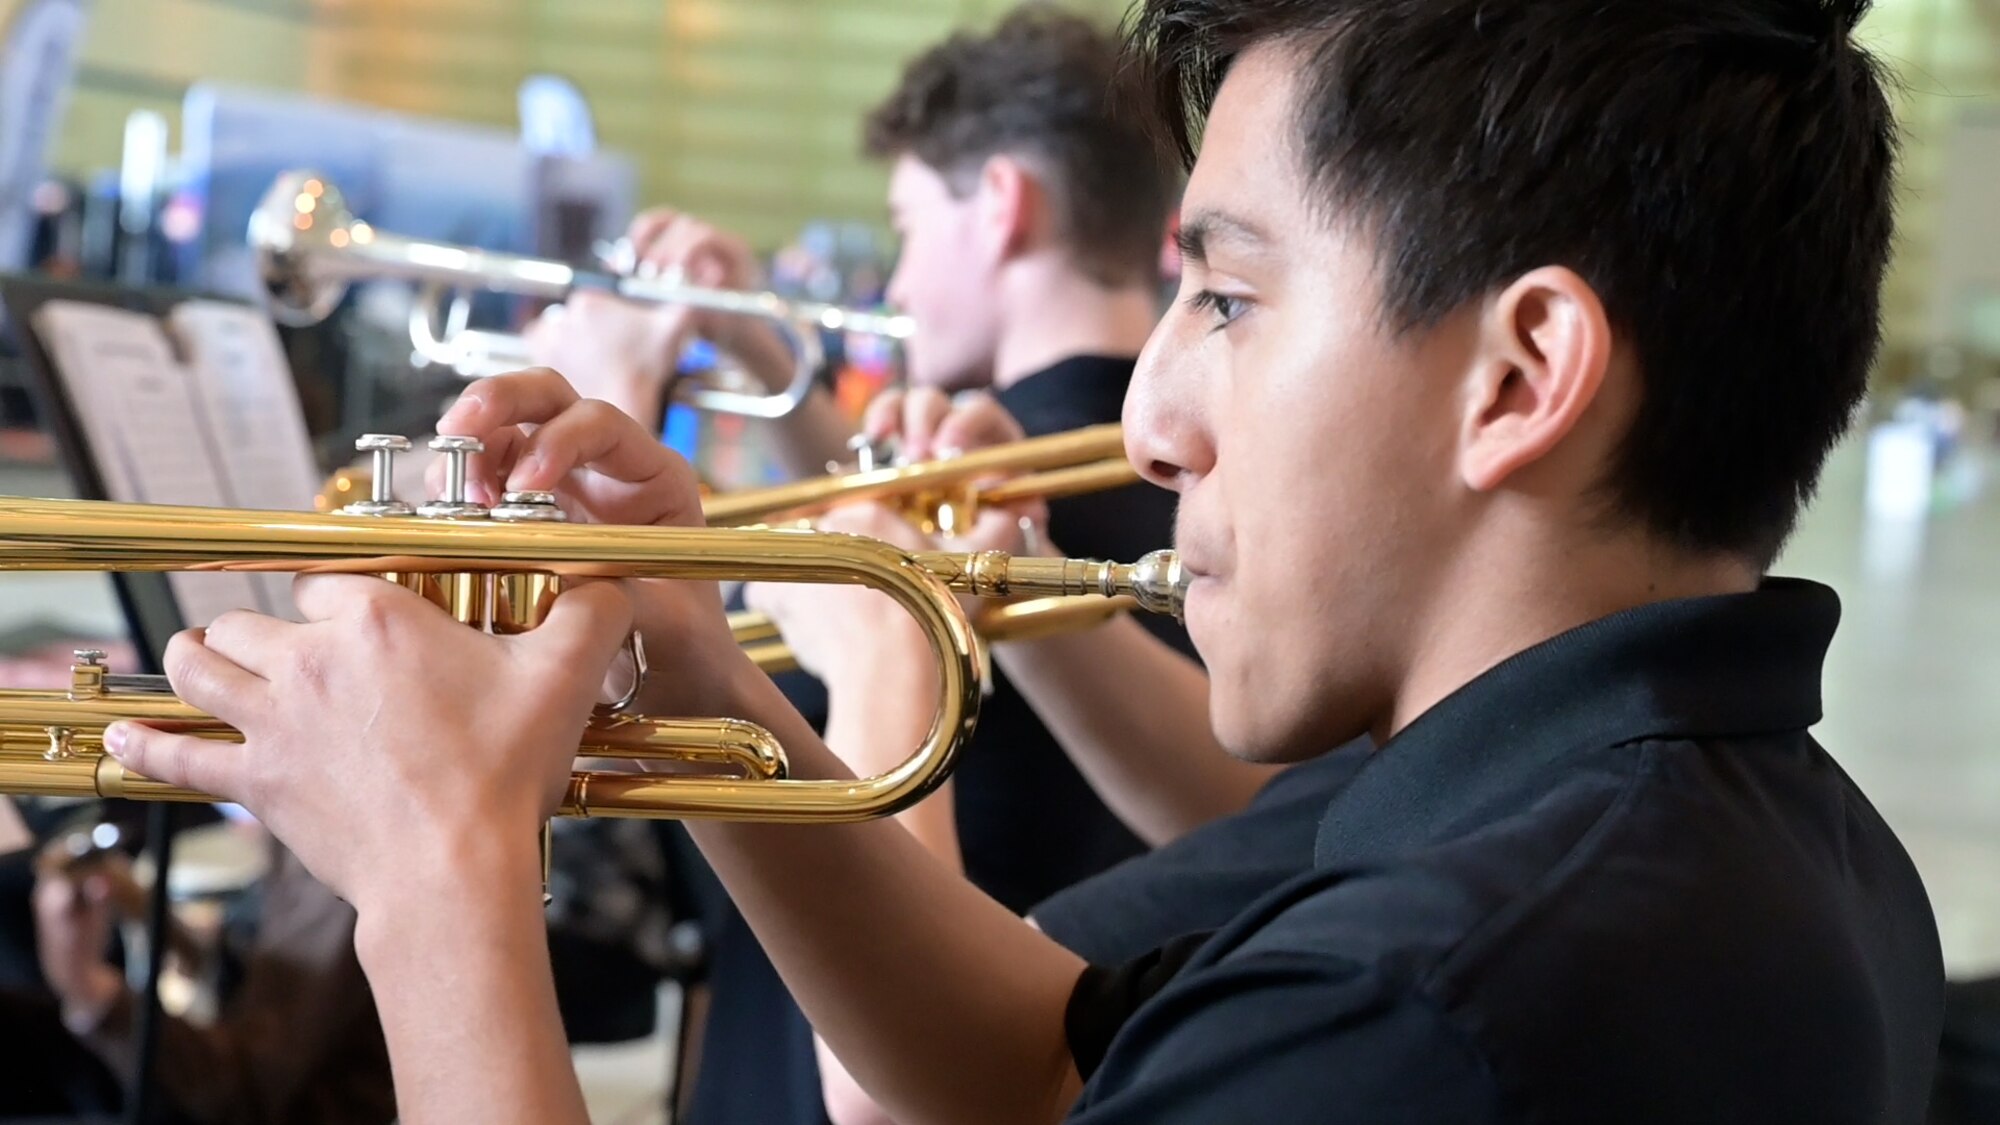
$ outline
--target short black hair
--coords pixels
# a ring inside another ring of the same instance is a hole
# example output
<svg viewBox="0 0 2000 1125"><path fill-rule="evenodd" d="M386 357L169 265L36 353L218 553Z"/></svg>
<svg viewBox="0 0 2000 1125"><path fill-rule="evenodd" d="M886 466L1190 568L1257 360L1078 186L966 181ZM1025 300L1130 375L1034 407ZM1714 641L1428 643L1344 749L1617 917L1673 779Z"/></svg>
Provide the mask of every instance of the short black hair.
<svg viewBox="0 0 2000 1125"><path fill-rule="evenodd" d="M1085 273L1108 287L1155 281L1170 214L1177 201L1179 172L1154 144L1142 115L1119 116L1124 101L1113 88L1120 75L1120 43L1115 33L1048 4L1032 3L1014 10L988 33L958 32L909 63L893 93L866 118L863 140L865 154L880 160L912 155L943 176L957 193L970 192L988 158L1005 154L1030 159L1055 201L1059 232Z"/></svg>
<svg viewBox="0 0 2000 1125"><path fill-rule="evenodd" d="M1604 483L1612 513L1639 519L1680 548L1774 561L1862 397L1880 340L1880 291L1892 240L1896 129L1878 63L1850 37L1870 0L1144 0L1127 20L1128 51L1158 129L1187 161L1231 60L1257 45L1278 44L1299 53L1296 142L1322 211L1358 220L1377 237L1387 316L1401 330L1421 329L1540 265L1568 265L1592 284L1638 357L1644 386L1636 416Z"/></svg>

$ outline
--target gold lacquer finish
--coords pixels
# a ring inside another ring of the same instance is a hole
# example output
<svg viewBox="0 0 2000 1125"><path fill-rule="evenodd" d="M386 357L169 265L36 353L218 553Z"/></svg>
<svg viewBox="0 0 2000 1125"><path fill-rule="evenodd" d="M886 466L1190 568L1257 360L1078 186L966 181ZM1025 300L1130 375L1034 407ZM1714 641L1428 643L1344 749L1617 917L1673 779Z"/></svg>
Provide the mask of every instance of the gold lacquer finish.
<svg viewBox="0 0 2000 1125"><path fill-rule="evenodd" d="M1131 485L1140 478L1123 455L1122 430L1115 423L993 447L964 457L843 474L707 498L703 505L711 526L742 526L784 519L801 520L850 502L887 501L922 530L936 532L954 519L971 520L981 506L1053 499ZM1131 598L1042 598L993 607L974 616L975 630L987 641L1025 640L1095 626L1137 605ZM519 574L499 577L492 595L492 622L499 632L508 621L524 621L530 628L558 584L550 576ZM730 617L735 636L759 667L774 674L798 667L774 624L762 614L745 612ZM343 507L376 495L375 504L388 503L388 494L373 487L387 470L379 449L377 470L347 469L330 479L316 502L320 511ZM431 575L390 575L394 579L448 606Z"/></svg>
<svg viewBox="0 0 2000 1125"><path fill-rule="evenodd" d="M841 474L709 498L703 507L711 526L741 526L765 521L806 519L849 502L887 502L924 533L946 533L968 526L983 507L1073 496L1131 485L1141 479L1125 456L1121 426L1105 424L983 449L960 457ZM974 616L976 631L989 642L1025 640L1091 627L1141 604L1138 598L1103 595L1078 597L1040 597L992 607ZM761 669L774 673L796 669L797 663L772 622L760 613L739 613L730 620L737 639ZM1176 563L1171 572L1147 569L1137 580L1167 591L1181 582ZM1175 595L1155 593L1147 600L1162 603L1159 611L1178 613ZM1012 592L982 591L985 597L1017 597L1036 593L1014 582ZM970 583L975 576L966 573L955 580ZM1024 567L1032 560L1010 560Z"/></svg>
<svg viewBox="0 0 2000 1125"><path fill-rule="evenodd" d="M708 524L717 527L741 527L808 519L844 504L871 501L889 503L926 533L949 532L953 524L975 517L979 508L1080 495L1136 484L1141 478L1124 456L1121 425L1107 424L991 447L954 458L835 474L780 485L708 496L703 505ZM327 479L315 501L317 511L335 511L369 495L382 471L378 468L346 467Z"/></svg>
<svg viewBox="0 0 2000 1125"><path fill-rule="evenodd" d="M847 782L788 778L782 750L768 730L738 719L674 720L600 714L579 734L580 757L680 762L704 773L646 774L585 770L572 774L564 815L824 822L852 821L892 814L924 796L943 780L976 718L982 682L974 634L954 594L1131 597L1170 613L1179 607L1178 573L1168 557L1152 557L1134 566L996 555L907 554L877 540L804 531L640 528L502 520L466 521L238 511L54 500L0 499L0 570L91 571L272 571L388 574L431 595L462 621L501 630L533 627L565 578L624 577L860 584L882 591L918 619L940 664L940 696L931 728L910 759L880 776ZM132 775L102 752L102 732L112 721L132 720L216 740L236 740L236 731L167 694L157 678L108 676L94 653L81 653L68 691L0 691L0 793L202 801L213 798Z"/></svg>
<svg viewBox="0 0 2000 1125"><path fill-rule="evenodd" d="M1141 606L1135 598L1083 595L1071 597L1042 597L991 606L972 616L975 632L987 643L1030 641L1091 628ZM750 610L730 614L730 624L738 643L756 666L771 675L799 669L795 654L783 640L776 623L767 616Z"/></svg>
<svg viewBox="0 0 2000 1125"><path fill-rule="evenodd" d="M846 503L880 500L898 508L923 530L951 532L939 509L957 508L967 520L977 507L1057 498L1130 485L1141 479L1124 455L1122 426L1107 424L985 448L954 458L840 474L711 497L703 505L710 526L735 527L814 516Z"/></svg>

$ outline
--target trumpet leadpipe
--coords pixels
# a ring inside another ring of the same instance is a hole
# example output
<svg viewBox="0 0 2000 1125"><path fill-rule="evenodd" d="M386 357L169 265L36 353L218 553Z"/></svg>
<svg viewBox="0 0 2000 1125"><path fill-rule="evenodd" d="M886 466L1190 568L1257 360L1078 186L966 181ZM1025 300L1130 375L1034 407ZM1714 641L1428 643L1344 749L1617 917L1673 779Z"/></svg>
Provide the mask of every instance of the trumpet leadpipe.
<svg viewBox="0 0 2000 1125"><path fill-rule="evenodd" d="M1181 617L1188 580L1174 552L1159 550L1130 565L1087 560L1024 558L998 552L918 554L915 559L958 593L993 599L1019 598L982 607L972 617L973 630L988 644L1026 641L1091 628L1132 609ZM770 674L794 670L799 666L776 621L753 610L730 614L729 622L736 640L757 667Z"/></svg>

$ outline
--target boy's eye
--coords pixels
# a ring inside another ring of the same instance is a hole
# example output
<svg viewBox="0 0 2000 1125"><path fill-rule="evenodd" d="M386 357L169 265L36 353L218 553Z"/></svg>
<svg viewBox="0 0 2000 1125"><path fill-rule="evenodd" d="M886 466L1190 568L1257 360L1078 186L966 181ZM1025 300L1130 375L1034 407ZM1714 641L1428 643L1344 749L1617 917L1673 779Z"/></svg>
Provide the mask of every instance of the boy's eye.
<svg viewBox="0 0 2000 1125"><path fill-rule="evenodd" d="M1208 312L1216 318L1215 329L1225 327L1246 312L1249 302L1240 298L1205 289L1194 294L1188 299L1189 307Z"/></svg>

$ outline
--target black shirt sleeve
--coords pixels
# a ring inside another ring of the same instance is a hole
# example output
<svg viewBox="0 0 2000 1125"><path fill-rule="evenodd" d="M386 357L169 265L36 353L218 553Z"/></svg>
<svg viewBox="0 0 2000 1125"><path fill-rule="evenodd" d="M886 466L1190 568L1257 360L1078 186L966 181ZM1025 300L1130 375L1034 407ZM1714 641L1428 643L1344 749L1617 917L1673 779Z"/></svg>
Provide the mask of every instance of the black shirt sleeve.
<svg viewBox="0 0 2000 1125"><path fill-rule="evenodd" d="M1108 972L1090 971L1080 980L1066 1017L1073 1055L1089 1082L1069 1121L1074 1125L1199 1125L1243 1121L1350 1123L1354 1125L1496 1125L1509 1120L1483 1055L1428 997L1366 968L1322 955L1274 952L1235 957L1183 972L1161 987L1158 979L1182 943L1174 943L1143 964Z"/></svg>
<svg viewBox="0 0 2000 1125"><path fill-rule="evenodd" d="M1140 1007L1167 986L1211 935L1187 934L1121 966L1109 967L1090 965L1078 980L1065 1011L1065 1030L1071 1054L1080 1075L1087 1080L1097 1069L1116 1034Z"/></svg>

